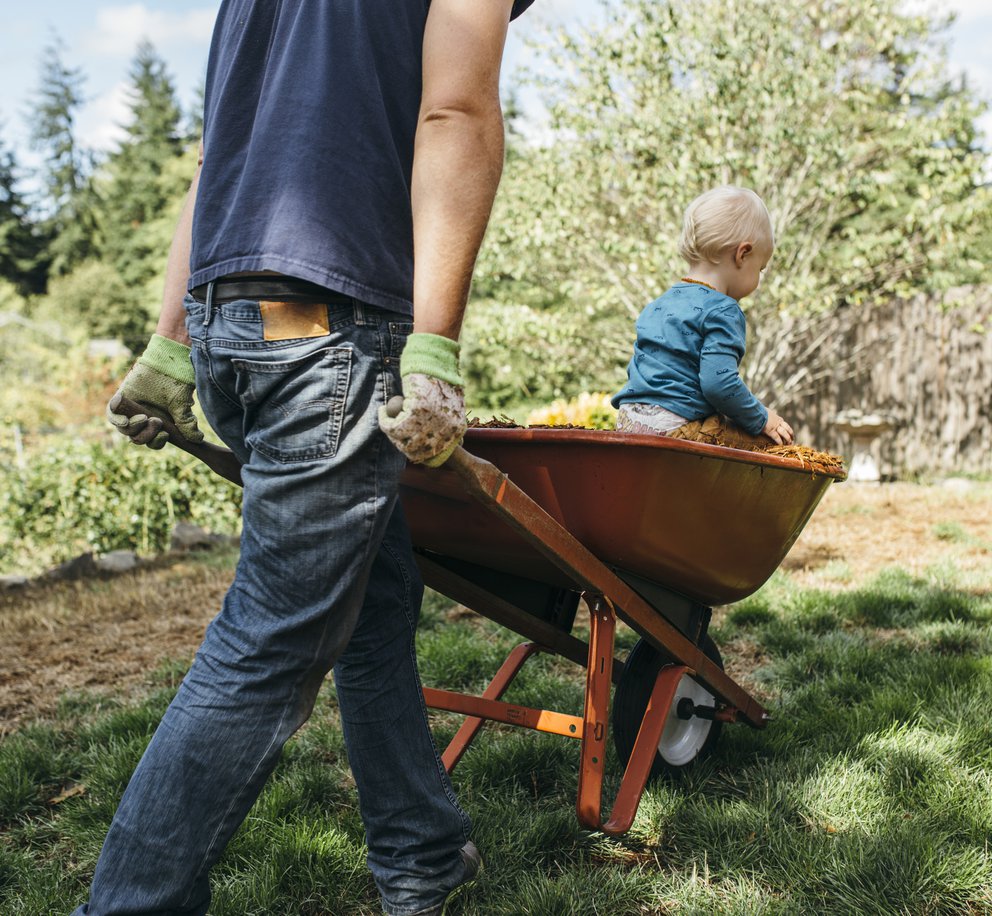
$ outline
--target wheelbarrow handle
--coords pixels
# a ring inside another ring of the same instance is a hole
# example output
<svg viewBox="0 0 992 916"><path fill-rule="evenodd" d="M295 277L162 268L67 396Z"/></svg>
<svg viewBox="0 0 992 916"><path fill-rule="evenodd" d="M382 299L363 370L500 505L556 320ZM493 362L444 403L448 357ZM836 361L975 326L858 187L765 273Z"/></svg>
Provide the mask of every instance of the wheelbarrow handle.
<svg viewBox="0 0 992 916"><path fill-rule="evenodd" d="M130 417L140 414L157 417L162 423L162 428L168 435L169 442L207 464L214 472L235 484L242 486L241 465L233 451L227 448L204 441L194 442L184 436L169 417L156 410L146 407L122 395L114 411Z"/></svg>
<svg viewBox="0 0 992 916"><path fill-rule="evenodd" d="M175 425L171 418L158 411L144 406L122 395L114 411L130 417L140 414L157 417L162 423L162 428L167 434L170 443L192 455L202 461L216 473L239 486L243 485L240 463L232 450L205 441L194 442L186 438ZM464 476L474 477L473 470L479 461L459 446L445 464L449 469L456 470ZM390 405L394 408L403 406L400 398L400 403Z"/></svg>

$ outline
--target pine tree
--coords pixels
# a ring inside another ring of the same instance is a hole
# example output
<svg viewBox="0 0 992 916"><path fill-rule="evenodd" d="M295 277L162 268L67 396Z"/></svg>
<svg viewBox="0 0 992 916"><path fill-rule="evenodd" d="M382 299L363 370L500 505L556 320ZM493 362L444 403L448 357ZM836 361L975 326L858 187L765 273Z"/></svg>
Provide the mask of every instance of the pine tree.
<svg viewBox="0 0 992 916"><path fill-rule="evenodd" d="M144 251L140 229L158 215L177 191L163 175L167 164L182 153L181 111L176 98L175 88L163 61L149 42L143 41L139 47L131 68L129 94L130 122L125 126L126 136L108 161L102 216L104 253L128 284L141 284L164 257L164 252Z"/></svg>
<svg viewBox="0 0 992 916"><path fill-rule="evenodd" d="M31 219L29 206L17 187L17 165L13 153L0 144L0 277L9 280L24 294L41 292L45 286L48 264L45 251L48 240L40 229Z"/></svg>
<svg viewBox="0 0 992 916"><path fill-rule="evenodd" d="M202 137L203 129L205 98L205 85L202 80L195 88L195 95L193 103L187 114L187 141L199 144Z"/></svg>
<svg viewBox="0 0 992 916"><path fill-rule="evenodd" d="M95 229L92 217L92 199L88 185L89 155L78 146L75 134L76 113L84 100L82 89L84 78L81 69L68 67L63 60L64 45L57 35L43 53L38 103L31 117L31 138L33 147L42 153L44 161L41 177L45 191L43 205L47 213L46 230L52 239L50 251L52 274L63 273L93 252L95 243Z"/></svg>

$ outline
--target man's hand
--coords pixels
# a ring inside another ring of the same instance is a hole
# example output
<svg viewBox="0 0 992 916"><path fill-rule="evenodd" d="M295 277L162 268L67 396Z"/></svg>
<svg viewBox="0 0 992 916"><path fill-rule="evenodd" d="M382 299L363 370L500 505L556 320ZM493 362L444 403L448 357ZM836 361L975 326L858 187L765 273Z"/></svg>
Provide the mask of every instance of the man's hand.
<svg viewBox="0 0 992 916"><path fill-rule="evenodd" d="M134 443L156 449L162 448L168 440L168 435L163 429L158 415L170 417L184 437L193 442L203 441L203 436L192 413L194 375L190 357L190 347L155 333L142 355L128 374L107 406L107 419L114 427ZM148 412L130 417L117 412L122 397L126 397L146 408Z"/></svg>
<svg viewBox="0 0 992 916"><path fill-rule="evenodd" d="M459 343L449 338L433 334L415 333L410 335L401 357L400 368L403 386L403 408L395 415L385 406L379 409L379 425L393 443L410 461L436 467L444 463L461 443L466 427L463 384L458 368Z"/></svg>

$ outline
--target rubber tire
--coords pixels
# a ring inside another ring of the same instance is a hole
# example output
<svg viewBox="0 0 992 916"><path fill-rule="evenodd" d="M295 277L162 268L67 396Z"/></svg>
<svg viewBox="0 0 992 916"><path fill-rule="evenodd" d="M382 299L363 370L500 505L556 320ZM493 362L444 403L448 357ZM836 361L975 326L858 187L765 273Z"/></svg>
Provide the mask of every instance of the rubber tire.
<svg viewBox="0 0 992 916"><path fill-rule="evenodd" d="M642 638L634 646L626 659L624 671L615 688L612 712L612 725L614 742L621 764L625 767L630 757L639 728L659 671L665 665L674 663L670 657L660 652ZM719 738L722 722L712 720L710 730L703 744L692 759L681 765L671 764L657 753L648 779L655 779L663 775L672 775L686 770L711 752ZM700 644L704 654L722 669L723 663L718 648L707 634Z"/></svg>

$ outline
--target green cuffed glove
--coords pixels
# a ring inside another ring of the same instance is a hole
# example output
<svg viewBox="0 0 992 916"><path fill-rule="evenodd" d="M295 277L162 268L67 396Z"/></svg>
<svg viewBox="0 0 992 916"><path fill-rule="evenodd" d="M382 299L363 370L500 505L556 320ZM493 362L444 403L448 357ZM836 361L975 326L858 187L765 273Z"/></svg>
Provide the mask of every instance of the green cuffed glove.
<svg viewBox="0 0 992 916"><path fill-rule="evenodd" d="M141 356L136 362L107 406L107 418L112 425L135 444L161 449L168 440L168 435L162 428L161 416L170 418L185 438L193 442L203 441L203 437L192 411L194 384L194 372L190 357L190 347L155 333ZM122 397L126 397L146 408L148 412L130 417L117 412Z"/></svg>
<svg viewBox="0 0 992 916"><path fill-rule="evenodd" d="M461 443L467 426L463 393L464 383L459 371L458 362L460 347L457 341L438 335L414 332L407 340L400 362L403 396L403 409L392 418L385 407L379 408L379 426L399 450L412 462L437 467L444 463Z"/></svg>

